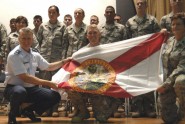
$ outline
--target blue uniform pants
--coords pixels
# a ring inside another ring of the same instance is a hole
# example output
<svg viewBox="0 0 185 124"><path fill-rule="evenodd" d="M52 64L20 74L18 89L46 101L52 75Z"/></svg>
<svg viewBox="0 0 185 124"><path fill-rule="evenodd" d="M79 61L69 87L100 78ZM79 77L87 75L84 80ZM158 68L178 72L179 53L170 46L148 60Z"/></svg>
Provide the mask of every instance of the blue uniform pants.
<svg viewBox="0 0 185 124"><path fill-rule="evenodd" d="M29 110L34 111L38 114L40 115L48 109L52 107L54 105L58 103L61 99L61 97L59 93L55 91L41 87L37 86L26 88L22 86L18 85L12 85L8 84L5 89L4 91L4 95L6 99L10 101L10 112L15 115L17 115L19 111L19 108L22 103L33 103L25 109Z"/></svg>

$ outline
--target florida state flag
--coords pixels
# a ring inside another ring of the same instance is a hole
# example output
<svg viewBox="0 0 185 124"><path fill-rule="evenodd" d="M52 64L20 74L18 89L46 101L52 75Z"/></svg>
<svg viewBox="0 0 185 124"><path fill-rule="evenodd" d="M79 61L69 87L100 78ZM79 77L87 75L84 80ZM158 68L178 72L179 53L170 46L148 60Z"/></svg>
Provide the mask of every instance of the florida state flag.
<svg viewBox="0 0 185 124"><path fill-rule="evenodd" d="M160 59L161 51L163 44L166 40L166 36L161 33L157 33L155 34L151 34L135 38L113 43L101 45L95 47L91 47L83 48L73 54L71 62L65 64L52 78L52 80L58 83L58 87L64 89L72 89L79 92L84 92L88 93L97 94L107 95L120 98L127 97L135 96L149 92L155 90L162 82L162 71L161 63Z"/></svg>

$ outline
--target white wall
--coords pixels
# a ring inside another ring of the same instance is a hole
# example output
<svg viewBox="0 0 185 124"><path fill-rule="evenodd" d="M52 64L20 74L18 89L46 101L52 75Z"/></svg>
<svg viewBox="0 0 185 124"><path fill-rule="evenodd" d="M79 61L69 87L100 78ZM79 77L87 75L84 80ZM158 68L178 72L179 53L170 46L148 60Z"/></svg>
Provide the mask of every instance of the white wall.
<svg viewBox="0 0 185 124"><path fill-rule="evenodd" d="M29 27L32 28L33 28L33 17L38 14L39 16L40 14L43 18L43 22L49 21L48 20L48 10L49 6L54 5L58 6L60 10L60 14L59 21L63 21L63 16L66 14L70 14L73 16L74 11L76 8L80 8L84 9L85 13L84 23L89 24L90 16L94 14L98 16L100 20L100 24L101 24L105 22L104 14L106 6L110 5L114 7L116 6L116 0L0 0L0 22L4 24L6 27L9 34L10 30L9 25L9 20L14 17L16 18L17 16L21 15L26 16L29 22Z"/></svg>

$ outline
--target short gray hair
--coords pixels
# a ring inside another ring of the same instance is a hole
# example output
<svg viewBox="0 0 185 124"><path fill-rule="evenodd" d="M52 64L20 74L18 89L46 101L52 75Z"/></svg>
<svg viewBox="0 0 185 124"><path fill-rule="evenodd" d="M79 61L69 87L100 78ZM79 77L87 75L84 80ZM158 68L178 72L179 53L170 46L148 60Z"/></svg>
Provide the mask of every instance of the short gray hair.
<svg viewBox="0 0 185 124"><path fill-rule="evenodd" d="M21 33L22 32L26 33L30 33L33 34L32 30L30 28L26 27L22 28L18 31Z"/></svg>

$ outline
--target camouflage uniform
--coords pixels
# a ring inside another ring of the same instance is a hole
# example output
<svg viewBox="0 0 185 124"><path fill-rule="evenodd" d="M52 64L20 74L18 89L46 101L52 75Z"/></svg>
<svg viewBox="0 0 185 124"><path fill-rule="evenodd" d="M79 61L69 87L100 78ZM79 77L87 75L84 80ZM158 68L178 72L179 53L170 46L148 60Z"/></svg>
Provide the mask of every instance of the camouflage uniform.
<svg viewBox="0 0 185 124"><path fill-rule="evenodd" d="M83 24L78 28L76 28L75 24L73 24L67 27L64 33L63 39L64 41L64 45L63 43L64 49L63 54L65 54L64 58L71 57L73 53L77 51L81 48L88 44L88 41L86 37L87 25L85 23L81 23ZM81 111L77 113L79 113L78 116L86 116L85 118L87 119L89 117L89 113L86 112L88 112L87 109L84 104L86 104L87 98L85 96L78 92L74 92L69 90L68 92L67 90L68 96L68 97L71 101L74 107L78 112L78 110ZM82 97L83 99L83 100L81 99Z"/></svg>
<svg viewBox="0 0 185 124"><path fill-rule="evenodd" d="M6 44L6 55L5 53L6 57L7 57L10 51L14 49L15 47L19 45L19 43L18 39L19 33L18 32L14 32L10 34L7 39ZM33 42L33 46L31 47L36 48L38 47L38 42L35 35L33 35L34 40Z"/></svg>
<svg viewBox="0 0 185 124"><path fill-rule="evenodd" d="M90 98L92 102L94 115L97 120L101 122L105 122L113 113L117 112L118 106L122 104L122 99L114 98L109 96L99 95L91 95ZM127 34L126 29L124 25L117 23L113 23L115 24L105 24L100 27L101 36L100 41L101 44L105 44L110 43L121 41L127 39Z"/></svg>
<svg viewBox="0 0 185 124"><path fill-rule="evenodd" d="M114 25L110 25L106 24L102 26L101 26L100 30L101 34L101 38L100 42L101 44L105 44L114 42L121 41L127 39L127 33L126 29L124 25L117 23L112 24Z"/></svg>
<svg viewBox="0 0 185 124"><path fill-rule="evenodd" d="M33 34L36 36L37 36L37 33L35 29L32 29Z"/></svg>
<svg viewBox="0 0 185 124"><path fill-rule="evenodd" d="M159 26L157 20L154 16L149 15L143 16L145 17L141 18L136 15L135 15L126 22L126 26L127 32L129 36L129 38L132 38L148 34L155 33L160 31L160 27ZM136 116L145 116L145 115L150 117L151 115L151 118L154 114L153 115L149 114L154 112L154 94L155 93L151 92L149 93L134 97L132 100L132 107L133 111L137 112L139 115Z"/></svg>
<svg viewBox="0 0 185 124"><path fill-rule="evenodd" d="M57 22L57 23L53 25L49 22L42 24L41 24L37 33L37 36L39 44L39 50L41 55L49 62L54 62L62 59L63 57L62 52L63 48L62 43L63 45L63 36L65 28L66 28L64 24L58 21ZM57 71L52 72L44 71L43 70L40 74L41 78L49 80L51 80L52 75Z"/></svg>
<svg viewBox="0 0 185 124"><path fill-rule="evenodd" d="M71 101L79 110L80 115L79 113L77 116L82 118L84 119L88 119L90 117L89 112L86 105L88 97L90 100L92 105L92 109L94 114L95 119L101 122L106 122L112 114L116 111L118 106L121 102L120 99L117 99L112 97L101 95L92 94L76 92L77 91L66 91L68 92L68 96Z"/></svg>
<svg viewBox="0 0 185 124"><path fill-rule="evenodd" d="M129 19L126 23L127 32L129 36L129 38L132 38L144 35L153 33L161 31L160 30L160 28L158 24L157 20L154 16L148 15L147 15L143 18L141 18L136 15L135 16Z"/></svg>
<svg viewBox="0 0 185 124"><path fill-rule="evenodd" d="M161 94L160 93L161 111L161 116L163 120L167 123L170 123L175 122L184 117L185 111L185 66L185 37L180 41L177 42L174 36L167 41L167 44L163 52L162 56L162 60L164 69L163 68L164 76L164 82L163 87L165 88L165 92ZM176 104L176 98L178 98L179 102L179 110Z"/></svg>
<svg viewBox="0 0 185 124"><path fill-rule="evenodd" d="M70 90L67 90L68 97L73 105L74 105L75 109L76 109L80 110L78 111L78 115L77 116L82 118L84 119L88 119L90 116L89 112L86 105L88 97L88 94L84 93L82 93Z"/></svg>
<svg viewBox="0 0 185 124"><path fill-rule="evenodd" d="M171 19L174 14L173 13L173 12L170 13L162 17L160 21L160 25L161 29L164 28L168 29L166 30L170 32L171 32ZM172 33L171 34L172 36Z"/></svg>
<svg viewBox="0 0 185 124"><path fill-rule="evenodd" d="M97 120L101 122L105 122L111 117L113 113L117 111L118 107L122 102L122 99L120 99L108 96L100 95L92 95L90 96L92 103L94 116L96 119Z"/></svg>
<svg viewBox="0 0 185 124"><path fill-rule="evenodd" d="M0 23L0 65L2 61L3 64L5 61L5 47L7 36L7 31L4 25Z"/></svg>
<svg viewBox="0 0 185 124"><path fill-rule="evenodd" d="M88 44L88 39L87 41L86 35L87 25L83 23L82 24L80 28L79 26L78 30L75 26L75 24L73 24L67 27L64 33L64 38L63 36L64 44L64 49L63 53L65 54L65 57L71 57L73 53L77 51L84 46Z"/></svg>

